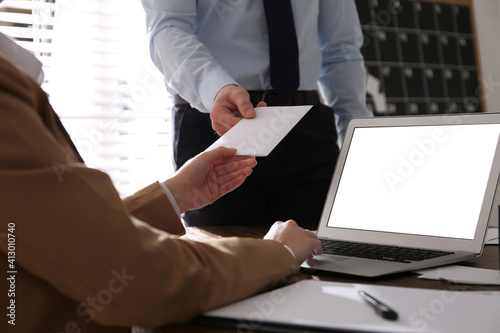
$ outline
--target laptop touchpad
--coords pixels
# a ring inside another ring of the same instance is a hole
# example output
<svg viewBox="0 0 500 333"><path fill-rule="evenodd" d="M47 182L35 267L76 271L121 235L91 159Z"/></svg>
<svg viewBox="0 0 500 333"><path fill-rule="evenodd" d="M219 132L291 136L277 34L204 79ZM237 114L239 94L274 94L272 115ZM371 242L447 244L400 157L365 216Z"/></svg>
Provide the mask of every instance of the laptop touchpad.
<svg viewBox="0 0 500 333"><path fill-rule="evenodd" d="M320 255L312 259L309 259L301 266L316 269L324 269L328 266L337 263L348 260L351 260L352 258L345 257L329 256L324 256Z"/></svg>

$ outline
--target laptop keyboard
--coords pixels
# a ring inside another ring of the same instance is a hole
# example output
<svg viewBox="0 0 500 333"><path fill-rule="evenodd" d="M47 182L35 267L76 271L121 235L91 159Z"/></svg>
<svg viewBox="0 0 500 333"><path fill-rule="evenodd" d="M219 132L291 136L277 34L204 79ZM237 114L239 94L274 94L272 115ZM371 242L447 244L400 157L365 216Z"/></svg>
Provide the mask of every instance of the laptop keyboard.
<svg viewBox="0 0 500 333"><path fill-rule="evenodd" d="M320 239L323 247L323 253L328 254L382 260L405 263L410 263L413 261L420 261L425 259L429 259L452 254L453 252L440 251L412 248L362 243L342 241L326 239Z"/></svg>

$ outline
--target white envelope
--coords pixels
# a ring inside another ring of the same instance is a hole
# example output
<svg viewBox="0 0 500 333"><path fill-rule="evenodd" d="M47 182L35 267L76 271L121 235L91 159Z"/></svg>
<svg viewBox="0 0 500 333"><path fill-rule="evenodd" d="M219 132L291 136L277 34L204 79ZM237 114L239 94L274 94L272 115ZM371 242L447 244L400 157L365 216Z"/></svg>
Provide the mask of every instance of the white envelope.
<svg viewBox="0 0 500 333"><path fill-rule="evenodd" d="M306 106L268 107L263 107L255 108L256 113L256 117L251 119L243 119L239 122L209 147L206 149L209 150L222 146L237 149L237 155L261 156L267 156L312 107L310 104Z"/></svg>

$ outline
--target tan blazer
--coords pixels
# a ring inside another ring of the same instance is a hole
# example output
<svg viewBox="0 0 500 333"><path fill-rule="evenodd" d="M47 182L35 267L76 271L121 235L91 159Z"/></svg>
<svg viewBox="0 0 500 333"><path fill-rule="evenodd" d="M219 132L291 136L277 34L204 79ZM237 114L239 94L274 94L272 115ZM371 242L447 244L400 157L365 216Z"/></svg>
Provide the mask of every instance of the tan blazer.
<svg viewBox="0 0 500 333"><path fill-rule="evenodd" d="M46 95L36 83L0 56L0 258L2 274L8 274L0 283L0 332L95 332L130 331L131 326L151 327L188 321L199 313L226 303L243 298L279 284L281 280L299 269L295 260L281 244L270 240L230 238L202 243L181 239L172 233L182 234L184 230L177 215L157 182L121 201L107 174L85 167L80 161L75 149L50 106Z"/></svg>

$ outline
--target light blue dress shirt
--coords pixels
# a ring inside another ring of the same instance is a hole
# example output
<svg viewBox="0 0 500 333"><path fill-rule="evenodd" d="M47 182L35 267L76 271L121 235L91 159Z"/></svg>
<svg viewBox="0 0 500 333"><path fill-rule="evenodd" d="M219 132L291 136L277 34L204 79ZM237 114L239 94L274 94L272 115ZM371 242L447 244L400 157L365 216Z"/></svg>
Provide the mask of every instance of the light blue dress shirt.
<svg viewBox="0 0 500 333"><path fill-rule="evenodd" d="M248 90L270 90L269 62L267 28L262 0L141 0L146 13L151 55L154 63L164 75L168 92L178 94L202 112L209 112L218 91L226 85L237 84ZM340 143L344 136L348 121L354 117L372 116L365 103L365 86L366 74L360 48L364 42L354 1L348 0L292 0L293 11L299 46L300 80L299 90L320 90L326 105L334 108Z"/></svg>

